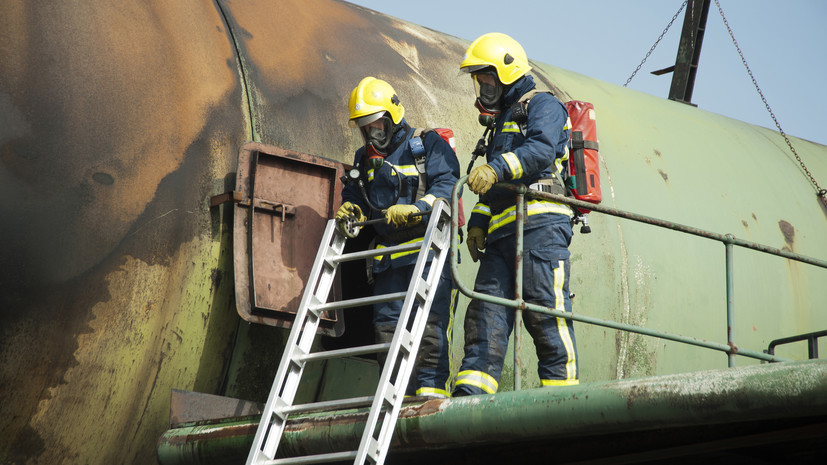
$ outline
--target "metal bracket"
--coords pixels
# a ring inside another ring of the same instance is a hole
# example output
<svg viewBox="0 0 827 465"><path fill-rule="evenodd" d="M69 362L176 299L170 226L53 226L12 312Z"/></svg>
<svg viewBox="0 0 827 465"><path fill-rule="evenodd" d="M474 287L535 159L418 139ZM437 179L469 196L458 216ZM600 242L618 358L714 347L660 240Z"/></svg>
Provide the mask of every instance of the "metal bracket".
<svg viewBox="0 0 827 465"><path fill-rule="evenodd" d="M296 213L296 206L274 202L258 198L256 198L254 205L255 209L262 210L278 214L281 216L282 221L285 221L286 217L294 217ZM240 202L241 205L249 207L249 200L244 202Z"/></svg>
<svg viewBox="0 0 827 465"><path fill-rule="evenodd" d="M210 208L229 202L238 203L242 203L243 196L241 192L233 190L222 194L215 195L210 198Z"/></svg>

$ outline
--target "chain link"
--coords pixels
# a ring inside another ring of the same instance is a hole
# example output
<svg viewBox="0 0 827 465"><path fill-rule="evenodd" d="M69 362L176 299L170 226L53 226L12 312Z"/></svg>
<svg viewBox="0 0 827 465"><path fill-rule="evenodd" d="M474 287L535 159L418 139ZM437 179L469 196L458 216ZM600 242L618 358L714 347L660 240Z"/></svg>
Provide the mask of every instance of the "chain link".
<svg viewBox="0 0 827 465"><path fill-rule="evenodd" d="M627 86L638 72L651 54L662 39L673 23L678 16L687 4L689 0L685 0L676 14L672 18L666 27L647 53L641 62L627 80L623 87L627 87Z"/></svg>
<svg viewBox="0 0 827 465"><path fill-rule="evenodd" d="M738 44L730 27L718 0L714 0L727 30L746 69L752 81L766 108L780 133L791 151L809 179L816 189L817 195L827 208L827 189L821 188L796 151L786 133L784 132L758 84Z"/></svg>

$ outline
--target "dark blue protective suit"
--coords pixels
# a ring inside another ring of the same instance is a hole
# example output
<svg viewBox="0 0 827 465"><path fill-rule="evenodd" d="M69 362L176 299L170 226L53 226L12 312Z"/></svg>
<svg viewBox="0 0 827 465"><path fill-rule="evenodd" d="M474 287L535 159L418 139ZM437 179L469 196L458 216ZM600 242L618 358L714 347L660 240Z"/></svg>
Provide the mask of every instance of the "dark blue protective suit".
<svg viewBox="0 0 827 465"><path fill-rule="evenodd" d="M369 169L363 161L360 168L370 202L378 209L386 209L394 204L414 204L422 211L430 210L437 198L450 199L451 192L459 176L459 162L451 145L432 130L424 134L422 140L425 150L425 174L427 190L421 199L416 199L420 179L409 141L413 131L403 119L392 141L392 151L378 170ZM457 298L457 292L446 260L438 285L416 363L415 373L407 391L407 395L450 396L450 362L453 319ZM375 258L372 268L375 295L405 291L409 287L418 252L412 251ZM430 215L425 215L417 226L397 228L385 222L375 225L378 248L422 240ZM374 322L377 342L391 342L403 302L394 301L374 305ZM369 219L384 218L384 213L370 208L358 186L352 183L343 188L342 201L358 205ZM362 147L356 152L354 166L362 159L366 150ZM401 175L402 187L397 183Z"/></svg>
<svg viewBox="0 0 827 465"><path fill-rule="evenodd" d="M536 189L538 181L552 179L568 155L567 147L570 131L566 107L550 93L539 93L529 100L527 121L522 127L513 120L511 106L536 85L528 74L515 82L503 97L503 112L498 115L493 135L488 145L487 162L496 172L500 182L520 183ZM570 312L571 306L568 287L570 266L568 246L572 235L570 208L564 204L527 198L524 229L523 280L522 298L528 302ZM465 320L465 354L457 380L454 395L471 395L497 392L509 338L515 319L514 309L476 300L469 304ZM474 291L508 299L514 299L515 269L515 197L513 193L495 187L483 194L473 210L467 227L481 226L487 233L487 245L480 263ZM524 322L535 343L539 360L538 373L543 386L577 384L579 379L575 339L572 321L529 311L523 311Z"/></svg>

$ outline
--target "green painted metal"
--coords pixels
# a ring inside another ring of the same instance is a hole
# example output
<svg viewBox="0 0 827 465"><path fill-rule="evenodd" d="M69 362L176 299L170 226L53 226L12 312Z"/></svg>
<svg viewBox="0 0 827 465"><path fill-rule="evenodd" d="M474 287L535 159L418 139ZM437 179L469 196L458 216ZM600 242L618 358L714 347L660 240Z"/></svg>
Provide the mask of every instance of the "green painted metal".
<svg viewBox="0 0 827 465"><path fill-rule="evenodd" d="M827 361L815 360L634 379L591 383L565 387L534 389L489 395L430 401L403 406L391 446L391 456L414 451L462 448L466 454L484 454L487 448L497 445L579 437L584 438L613 434L657 430L665 434L665 424L671 429L732 424L753 424L771 432L777 419L798 419L804 424L807 418L827 416ZM167 431L159 441L158 454L160 465L211 464L223 463L247 453L258 421L257 416L206 425L185 426ZM282 441L286 454L334 452L348 447L358 440L367 412L362 408L333 416L329 412L305 416L296 420ZM737 428L732 428L725 436L740 434ZM581 457L587 457L589 452L581 451ZM518 457L519 447L512 451Z"/></svg>
<svg viewBox="0 0 827 465"><path fill-rule="evenodd" d="M523 287L523 256L522 252L524 243L525 197L521 195L517 197L515 212L516 218L516 224L515 245L516 249L515 260L515 288L514 292L515 300L515 323L513 334L514 336L513 367L514 390L520 390L522 386L521 378L522 368L522 359L521 354L523 327L522 309L524 302L522 297ZM452 207L452 214L459 209ZM457 286L461 290L461 284ZM456 235L452 233L452 238Z"/></svg>
<svg viewBox="0 0 827 465"><path fill-rule="evenodd" d="M727 343L730 348L735 348L734 335L734 288L733 245L731 241L725 242L726 260L726 292L727 300L726 304L727 326ZM735 366L735 354L731 351L727 352L728 360L728 366L731 367ZM731 234L726 236L731 239Z"/></svg>
<svg viewBox="0 0 827 465"><path fill-rule="evenodd" d="M827 222L811 187L787 149L782 137L771 130L741 126L737 121L674 102L664 101L631 92L627 95L582 76L557 70L554 81L571 96L595 104L600 149L603 205L636 212L709 231L720 231L787 252L821 258L827 257L827 242L815 238L827 233ZM572 245L572 290L577 294L573 308L578 313L695 336L703 340L726 340L726 279L720 247L712 242L603 215L591 215L592 234L575 236ZM827 278L824 270L736 248L733 259L738 317L732 328L741 347L765 347L771 339L827 327L827 320L821 311L827 298L817 284ZM589 380L684 371L721 366L725 362L718 354L677 347L633 334L585 328L577 325L583 379ZM803 160L823 177L827 168L824 157L817 154L824 146L794 139L797 150L810 152ZM804 350L788 350L778 355L798 359L807 357ZM531 347L523 355L531 358Z"/></svg>

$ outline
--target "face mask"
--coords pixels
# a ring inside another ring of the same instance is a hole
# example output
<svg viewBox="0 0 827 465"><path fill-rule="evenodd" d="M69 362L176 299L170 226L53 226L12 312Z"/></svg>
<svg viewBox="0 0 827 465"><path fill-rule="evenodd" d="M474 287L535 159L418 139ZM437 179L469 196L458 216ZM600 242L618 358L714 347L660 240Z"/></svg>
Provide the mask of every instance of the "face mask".
<svg viewBox="0 0 827 465"><path fill-rule="evenodd" d="M377 169L382 166L385 157L388 153L388 148L390 147L393 133L393 122L387 114L376 120L381 123L380 128L375 124L366 125L360 128L365 144L366 150L368 157L368 163L372 168Z"/></svg>
<svg viewBox="0 0 827 465"><path fill-rule="evenodd" d="M503 92L503 86L499 81L495 72L491 71L486 71L472 74L474 82L477 98L478 106L491 113L499 112L500 103Z"/></svg>
<svg viewBox="0 0 827 465"><path fill-rule="evenodd" d="M367 143L373 146L379 153L384 153L390 143L389 131L383 128L369 127L366 131L366 139Z"/></svg>
<svg viewBox="0 0 827 465"><path fill-rule="evenodd" d="M479 99L482 105L488 108L492 108L497 106L499 102L502 90L500 86L496 85L493 86L485 84L480 85Z"/></svg>
<svg viewBox="0 0 827 465"><path fill-rule="evenodd" d="M373 123L363 126L361 130L366 145L371 145L378 152L387 156L387 150L391 143L393 131L393 122L389 116L385 115L377 120L380 124Z"/></svg>

